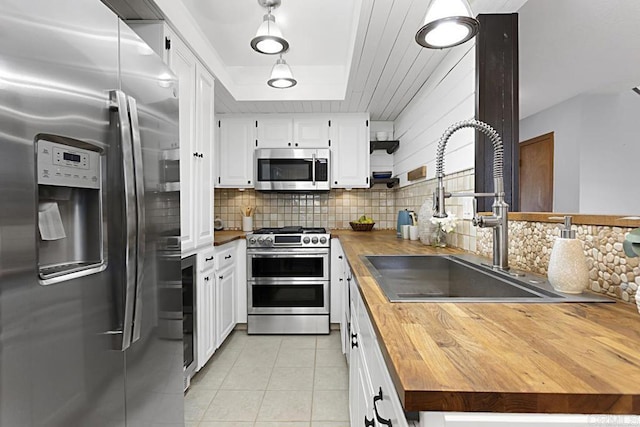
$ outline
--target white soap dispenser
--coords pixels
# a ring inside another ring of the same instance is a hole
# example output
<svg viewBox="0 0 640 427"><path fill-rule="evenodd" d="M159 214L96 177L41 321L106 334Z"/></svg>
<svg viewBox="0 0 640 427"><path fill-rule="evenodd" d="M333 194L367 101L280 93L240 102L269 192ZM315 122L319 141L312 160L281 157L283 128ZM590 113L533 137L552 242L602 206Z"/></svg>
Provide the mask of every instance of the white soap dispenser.
<svg viewBox="0 0 640 427"><path fill-rule="evenodd" d="M572 294L579 294L588 286L589 276L588 266L584 252L582 242L576 238L575 231L571 229L572 216L564 216L564 226L561 232L561 235L554 243L550 258L548 273L548 280L555 290L560 292Z"/></svg>

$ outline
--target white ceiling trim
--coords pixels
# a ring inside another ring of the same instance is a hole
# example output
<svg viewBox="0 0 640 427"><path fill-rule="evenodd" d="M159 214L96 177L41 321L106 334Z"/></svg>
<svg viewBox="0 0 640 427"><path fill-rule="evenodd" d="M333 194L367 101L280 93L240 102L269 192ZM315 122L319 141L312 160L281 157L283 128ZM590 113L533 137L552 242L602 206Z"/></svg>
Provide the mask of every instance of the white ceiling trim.
<svg viewBox="0 0 640 427"><path fill-rule="evenodd" d="M347 51L343 64L338 65L298 66L294 63L289 64L298 83L295 87L285 90L272 88L266 84L277 56L270 57L271 61L266 66L227 66L202 30L193 16L182 1L170 0L154 0L166 19L185 41L189 44L205 65L236 101L285 101L289 100L310 101L336 101L345 100L352 63L351 59L354 52L362 4L362 0L354 0L353 5L352 29Z"/></svg>

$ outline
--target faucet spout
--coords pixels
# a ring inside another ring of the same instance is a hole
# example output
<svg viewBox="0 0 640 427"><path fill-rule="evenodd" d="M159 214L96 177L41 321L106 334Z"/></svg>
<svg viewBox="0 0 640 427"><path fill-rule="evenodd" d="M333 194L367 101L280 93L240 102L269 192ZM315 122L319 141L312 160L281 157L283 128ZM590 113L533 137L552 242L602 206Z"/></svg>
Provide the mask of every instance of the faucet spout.
<svg viewBox="0 0 640 427"><path fill-rule="evenodd" d="M493 227L493 269L508 270L508 204L504 201L503 160L504 150L502 141L497 131L484 122L473 119L469 119L454 124L448 128L440 138L437 149L436 166L437 187L434 196L435 210L434 217L446 217L445 198L455 196L471 196L480 197L493 196L492 216L480 216L474 212L473 224L480 227ZM444 185L444 156L447 143L453 134L462 128L473 128L488 136L494 148L493 165L494 193L451 194L446 192Z"/></svg>

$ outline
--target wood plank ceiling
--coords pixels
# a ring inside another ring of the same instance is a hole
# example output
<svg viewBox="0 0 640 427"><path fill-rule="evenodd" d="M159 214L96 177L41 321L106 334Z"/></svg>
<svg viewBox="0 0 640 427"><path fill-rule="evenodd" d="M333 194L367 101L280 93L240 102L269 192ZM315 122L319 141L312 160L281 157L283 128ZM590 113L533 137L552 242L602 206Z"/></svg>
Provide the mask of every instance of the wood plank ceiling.
<svg viewBox="0 0 640 427"><path fill-rule="evenodd" d="M438 51L423 49L414 42L415 33L422 23L429 2L422 0L363 0L359 25L345 99L337 101L236 101L222 85L216 85L215 104L216 113L279 113L290 112L313 113L356 112L369 112L372 120L394 120L422 86L432 71L442 59L447 51Z"/></svg>
<svg viewBox="0 0 640 427"><path fill-rule="evenodd" d="M434 50L421 48L414 40L415 33L421 25L430 1L422 0L362 0L362 5L347 88L344 100L326 101L236 101L223 85L216 81L215 113L324 113L347 112L369 112L372 120L395 120L422 87L447 54L449 50ZM527 0L470 0L474 13L503 13L516 11ZM131 18L153 18L148 13L140 12L144 5L152 5L152 0L102 0L113 8L121 10L120 16ZM129 14L121 12L132 8Z"/></svg>

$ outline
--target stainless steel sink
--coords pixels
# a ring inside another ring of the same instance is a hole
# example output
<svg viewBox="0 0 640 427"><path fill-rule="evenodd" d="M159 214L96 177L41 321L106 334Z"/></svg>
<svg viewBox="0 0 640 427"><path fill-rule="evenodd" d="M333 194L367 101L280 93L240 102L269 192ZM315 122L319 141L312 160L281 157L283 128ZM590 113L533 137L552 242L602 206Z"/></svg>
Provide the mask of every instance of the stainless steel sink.
<svg viewBox="0 0 640 427"><path fill-rule="evenodd" d="M381 255L379 256L362 256L363 261L386 295L391 302L533 302L543 303L564 302L615 302L610 298L588 293L577 295L563 294L555 291L544 277L528 274L516 277L508 273L496 271L481 264L481 258L470 256L405 255Z"/></svg>

